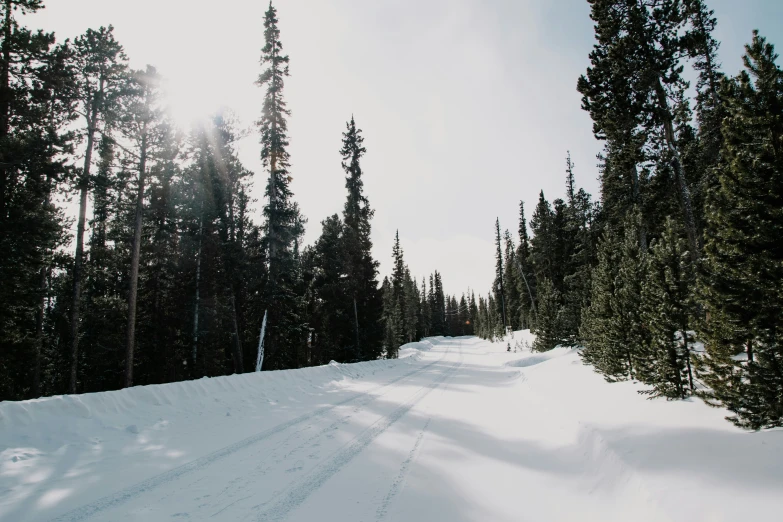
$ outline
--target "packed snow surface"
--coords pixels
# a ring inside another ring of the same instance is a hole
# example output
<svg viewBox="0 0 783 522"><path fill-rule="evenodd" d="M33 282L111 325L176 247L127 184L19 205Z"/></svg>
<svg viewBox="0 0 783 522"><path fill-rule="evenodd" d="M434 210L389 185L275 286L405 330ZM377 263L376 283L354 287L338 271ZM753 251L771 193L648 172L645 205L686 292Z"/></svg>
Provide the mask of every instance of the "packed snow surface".
<svg viewBox="0 0 783 522"><path fill-rule="evenodd" d="M634 383L609 384L582 363L575 350L559 349L541 355L513 349L532 342L529 332L516 332L514 337L493 344L476 338L432 338L403 347L401 359L224 377L101 393L0 403L0 521L162 521L185 520L236 521L537 521L699 521L778 520L783 510L783 430L745 433L723 420L726 413L695 400L681 402L651 401L636 392L643 387Z"/></svg>

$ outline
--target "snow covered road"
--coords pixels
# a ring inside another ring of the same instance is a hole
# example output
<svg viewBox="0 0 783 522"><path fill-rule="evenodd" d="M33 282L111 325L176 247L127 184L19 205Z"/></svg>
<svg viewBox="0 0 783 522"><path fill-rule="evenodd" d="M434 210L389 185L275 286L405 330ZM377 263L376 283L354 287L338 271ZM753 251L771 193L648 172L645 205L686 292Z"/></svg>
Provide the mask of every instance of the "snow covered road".
<svg viewBox="0 0 783 522"><path fill-rule="evenodd" d="M0 404L0 521L164 521L174 520L259 521L523 521L619 520L650 521L735 520L741 516L775 518L783 509L783 430L744 434L722 419L725 413L694 401L672 403L644 400L634 383L608 384L582 364L575 351L560 349L544 354L506 352L504 343L490 343L474 338L436 338L408 346L405 359L226 377L96 394ZM518 331L512 345L529 335Z"/></svg>

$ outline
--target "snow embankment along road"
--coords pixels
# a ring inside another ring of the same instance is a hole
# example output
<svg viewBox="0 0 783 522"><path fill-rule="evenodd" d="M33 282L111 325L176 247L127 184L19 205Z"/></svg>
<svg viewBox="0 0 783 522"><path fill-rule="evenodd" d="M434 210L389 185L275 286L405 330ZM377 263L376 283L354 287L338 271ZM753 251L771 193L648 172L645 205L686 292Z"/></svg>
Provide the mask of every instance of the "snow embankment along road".
<svg viewBox="0 0 783 522"><path fill-rule="evenodd" d="M698 400L679 402L651 401L635 392L642 387L633 383L609 384L582 364L575 350L557 349L545 354L506 351L533 341L528 332L515 332L515 338L494 344L474 338L433 338L401 348L402 359L215 378L101 393L0 404L0 521L319 520L489 521L552 520L716 521L752 518L776 519L783 510L783 429L746 434L724 421L725 411L708 408Z"/></svg>

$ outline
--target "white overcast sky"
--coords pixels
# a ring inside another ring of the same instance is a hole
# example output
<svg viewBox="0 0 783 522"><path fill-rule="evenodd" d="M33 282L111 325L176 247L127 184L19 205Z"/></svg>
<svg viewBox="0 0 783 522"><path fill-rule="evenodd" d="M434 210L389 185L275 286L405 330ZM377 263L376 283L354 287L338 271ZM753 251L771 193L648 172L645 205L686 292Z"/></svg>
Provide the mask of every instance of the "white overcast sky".
<svg viewBox="0 0 783 522"><path fill-rule="evenodd" d="M353 113L365 137L365 190L376 213L373 223L374 254L381 263L381 278L390 272L393 235L398 228L406 260L416 277L440 270L448 293L460 293L470 287L485 294L494 276L494 218L516 234L519 200L525 200L528 219L542 188L549 200L563 196L565 154L570 149L579 185L598 196L596 156L602 146L592 138L590 118L581 108L575 80L584 72L594 38L587 0L276 0L282 43L291 60L285 94L291 110L290 129L294 195L309 222L305 239L309 245L319 236L323 218L342 209L345 198L344 177L338 152L345 123ZM48 7L28 20L27 25L55 32L59 40L75 37L89 28L112 24L135 69L152 63L169 80L170 98L181 119L201 116L221 105L232 109L248 127L260 114L262 92L255 86L263 37L264 0L47 0ZM783 49L783 0L711 0L719 20L720 57L726 71L734 74L741 66L742 47L756 27ZM260 199L263 182L256 133L244 140L239 151L244 164L256 173L256 193Z"/></svg>

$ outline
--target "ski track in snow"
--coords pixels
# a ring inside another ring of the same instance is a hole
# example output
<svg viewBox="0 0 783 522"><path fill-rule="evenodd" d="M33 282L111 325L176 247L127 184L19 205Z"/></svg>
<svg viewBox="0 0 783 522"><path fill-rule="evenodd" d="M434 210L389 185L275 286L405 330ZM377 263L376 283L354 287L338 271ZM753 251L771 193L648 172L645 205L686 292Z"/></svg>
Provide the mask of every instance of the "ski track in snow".
<svg viewBox="0 0 783 522"><path fill-rule="evenodd" d="M422 386L405 402L389 414L377 420L334 454L327 460L318 465L313 471L295 482L279 495L274 495L278 499L265 509L266 503L254 507L261 511L255 519L261 522L285 520L289 514L305 502L311 495L349 463L377 438L422 400L452 376L462 365L462 359L431 382ZM451 350L450 345L443 357ZM388 498L390 503L395 493ZM407 470L400 470L403 474Z"/></svg>
<svg viewBox="0 0 783 522"><path fill-rule="evenodd" d="M120 505L157 489L166 484L204 468L214 463L307 421L320 417L337 408L360 400L362 406L380 397L376 392L395 385L426 370L444 359L449 352L450 346L441 358L408 372L370 390L357 393L332 405L322 407L284 422L175 468L159 474L90 503L76 508L50 520L50 522L76 522L86 520L102 512ZM231 502L236 504L241 499Z"/></svg>
<svg viewBox="0 0 783 522"><path fill-rule="evenodd" d="M382 398L395 388L387 385L385 392L364 397L347 414L343 415L300 442L300 443L280 456L280 452L297 440L302 434L313 428L313 425L308 425L293 433L277 444L270 450L266 450L261 459L250 474L235 479L217 495L219 501L224 495L228 495L230 503L221 507L215 506L211 509L219 508L210 517L215 517L230 507L257 494L254 490L254 479L261 475L265 475L276 465L287 462L291 462L303 450L323 446L323 437L332 438L337 430L342 426L348 424L352 417L363 410L365 406ZM424 366L418 370L423 371L447 357L451 350L451 345L447 345L446 351L440 359ZM286 472L301 471L304 466L295 465ZM251 493L247 495L242 494L250 488ZM400 380L395 380L393 384L399 384ZM315 458L315 454L310 454L309 458ZM233 498L242 495L238 500ZM275 492L273 496L277 495L281 492ZM272 460L273 464L266 466Z"/></svg>

